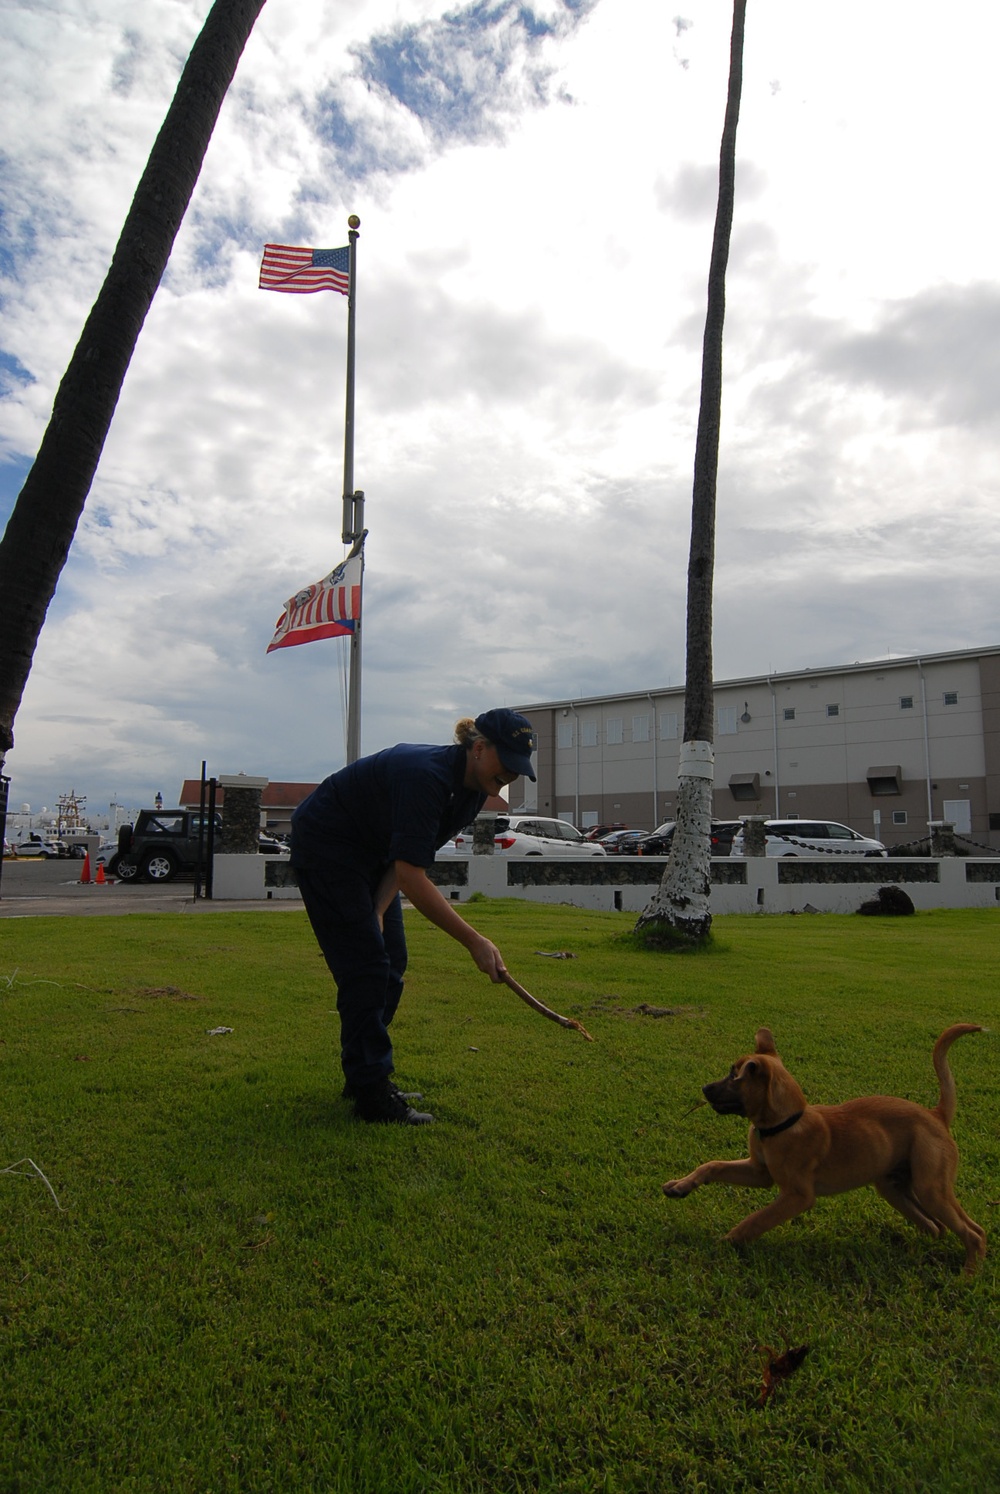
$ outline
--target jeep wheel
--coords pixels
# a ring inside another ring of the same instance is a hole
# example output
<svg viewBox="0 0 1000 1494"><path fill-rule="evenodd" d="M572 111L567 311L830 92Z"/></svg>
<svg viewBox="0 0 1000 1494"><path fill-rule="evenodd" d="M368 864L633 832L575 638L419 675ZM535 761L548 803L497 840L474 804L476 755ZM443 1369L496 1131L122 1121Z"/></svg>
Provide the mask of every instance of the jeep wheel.
<svg viewBox="0 0 1000 1494"><path fill-rule="evenodd" d="M123 884L135 883L138 879L138 867L134 862L127 859L123 856L118 856L112 859L111 866L116 868L113 874Z"/></svg>
<svg viewBox="0 0 1000 1494"><path fill-rule="evenodd" d="M146 854L141 871L148 881L160 884L171 881L177 873L178 865L173 853L167 850L155 850Z"/></svg>

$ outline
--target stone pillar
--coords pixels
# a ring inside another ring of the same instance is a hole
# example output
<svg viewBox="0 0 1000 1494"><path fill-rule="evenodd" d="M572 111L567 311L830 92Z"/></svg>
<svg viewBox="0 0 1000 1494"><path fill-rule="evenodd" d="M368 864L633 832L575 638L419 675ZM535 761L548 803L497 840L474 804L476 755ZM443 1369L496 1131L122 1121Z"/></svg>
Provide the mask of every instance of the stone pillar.
<svg viewBox="0 0 1000 1494"><path fill-rule="evenodd" d="M766 843L764 831L764 826L768 817L761 815L747 816L744 822L744 857L764 857L766 853Z"/></svg>
<svg viewBox="0 0 1000 1494"><path fill-rule="evenodd" d="M936 857L952 857L956 856L955 835L955 828L952 822L930 822L931 856Z"/></svg>
<svg viewBox="0 0 1000 1494"><path fill-rule="evenodd" d="M481 811L474 822L473 847L473 855L493 855L495 851L495 845L494 841L497 811Z"/></svg>
<svg viewBox="0 0 1000 1494"><path fill-rule="evenodd" d="M242 773L237 775L220 775L218 785L225 790L223 813L223 833L221 849L227 854L258 854L261 823L261 807L262 793L270 781L265 777L251 777Z"/></svg>

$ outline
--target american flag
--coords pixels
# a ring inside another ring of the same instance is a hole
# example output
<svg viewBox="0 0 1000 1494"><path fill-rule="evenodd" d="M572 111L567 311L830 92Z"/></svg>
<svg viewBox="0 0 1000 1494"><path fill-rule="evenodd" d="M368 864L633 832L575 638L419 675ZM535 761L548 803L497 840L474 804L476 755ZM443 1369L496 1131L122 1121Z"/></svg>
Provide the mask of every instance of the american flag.
<svg viewBox="0 0 1000 1494"><path fill-rule="evenodd" d="M362 552L351 554L328 575L318 582L301 590L285 604L285 608L276 625L276 630L266 652L323 639L353 634L361 610Z"/></svg>
<svg viewBox="0 0 1000 1494"><path fill-rule="evenodd" d="M317 249L269 243L265 245L260 271L259 289L293 293L309 293L325 290L334 290L346 295L349 293L349 247L330 249Z"/></svg>

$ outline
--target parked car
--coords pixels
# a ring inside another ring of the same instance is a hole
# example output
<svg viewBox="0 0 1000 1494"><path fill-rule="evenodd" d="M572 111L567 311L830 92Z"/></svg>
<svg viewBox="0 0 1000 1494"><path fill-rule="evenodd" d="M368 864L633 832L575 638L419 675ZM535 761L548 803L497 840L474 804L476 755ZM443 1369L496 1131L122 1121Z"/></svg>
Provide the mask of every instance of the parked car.
<svg viewBox="0 0 1000 1494"><path fill-rule="evenodd" d="M285 858L290 857L290 848L288 844L275 838L261 833L258 840L258 849L261 854Z"/></svg>
<svg viewBox="0 0 1000 1494"><path fill-rule="evenodd" d="M604 846L607 855L614 855L623 854L623 844L633 843L638 832L632 829L622 827L604 835L599 838L599 843Z"/></svg>
<svg viewBox="0 0 1000 1494"><path fill-rule="evenodd" d="M743 830L743 820L713 820L711 826L711 856L730 856L734 837Z"/></svg>
<svg viewBox="0 0 1000 1494"><path fill-rule="evenodd" d="M765 823L765 849L767 857L842 855L869 857L885 857L886 847L879 841L863 836L849 827L838 822L792 819L788 820L770 820ZM733 857L745 857L743 828L733 837L731 853Z"/></svg>
<svg viewBox="0 0 1000 1494"><path fill-rule="evenodd" d="M622 831L628 828L622 821L589 827L582 832L586 840L599 840L604 842L611 833Z"/></svg>
<svg viewBox="0 0 1000 1494"><path fill-rule="evenodd" d="M86 838L92 833L88 830L70 829L65 832L61 843L65 845L65 855L74 859L84 860L88 853L89 846Z"/></svg>
<svg viewBox="0 0 1000 1494"><path fill-rule="evenodd" d="M119 855L117 843L104 843L99 846L94 861L96 866L101 866L107 876L117 876L117 863Z"/></svg>
<svg viewBox="0 0 1000 1494"><path fill-rule="evenodd" d="M712 819L711 824L711 835L710 856L730 856L733 838L742 828L742 820L725 821ZM665 854L669 852L676 826L674 822L670 822L650 833L638 844L637 853L642 855Z"/></svg>
<svg viewBox="0 0 1000 1494"><path fill-rule="evenodd" d="M562 856L605 857L605 848L598 843L586 840L576 828L561 819L527 815L498 815L496 819L494 841L495 853L510 856ZM473 831L470 825L454 837L459 854L471 854L473 849Z"/></svg>
<svg viewBox="0 0 1000 1494"><path fill-rule="evenodd" d="M198 863L200 838L207 842L207 834L201 838L202 822L200 811L155 809L140 811L134 826L124 825L119 833L117 860L113 862L113 874L125 884L142 878L155 883L167 883L180 873L193 873ZM216 847L222 832L222 816L216 812L215 819Z"/></svg>
<svg viewBox="0 0 1000 1494"><path fill-rule="evenodd" d="M621 855L633 855L637 853L637 848L640 842L645 839L650 832L636 829L631 829L621 833L616 845L614 854Z"/></svg>
<svg viewBox="0 0 1000 1494"><path fill-rule="evenodd" d="M676 821L669 821L662 824L652 831L644 834L636 841L633 847L632 854L663 854L669 851L676 825Z"/></svg>
<svg viewBox="0 0 1000 1494"><path fill-rule="evenodd" d="M26 840L15 845L14 852L17 858L36 857L46 859L62 859L69 854L68 849L59 840L43 838L33 831Z"/></svg>

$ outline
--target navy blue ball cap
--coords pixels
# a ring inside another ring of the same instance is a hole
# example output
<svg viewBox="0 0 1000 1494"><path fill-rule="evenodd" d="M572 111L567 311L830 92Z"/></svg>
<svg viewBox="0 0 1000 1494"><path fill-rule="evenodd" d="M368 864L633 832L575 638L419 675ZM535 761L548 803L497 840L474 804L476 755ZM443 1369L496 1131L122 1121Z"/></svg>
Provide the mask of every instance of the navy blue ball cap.
<svg viewBox="0 0 1000 1494"><path fill-rule="evenodd" d="M531 762L531 753L537 749L537 738L530 721L518 712L504 708L496 708L483 713L475 719L475 728L494 745L502 765L508 772L528 777L533 783L536 779Z"/></svg>

